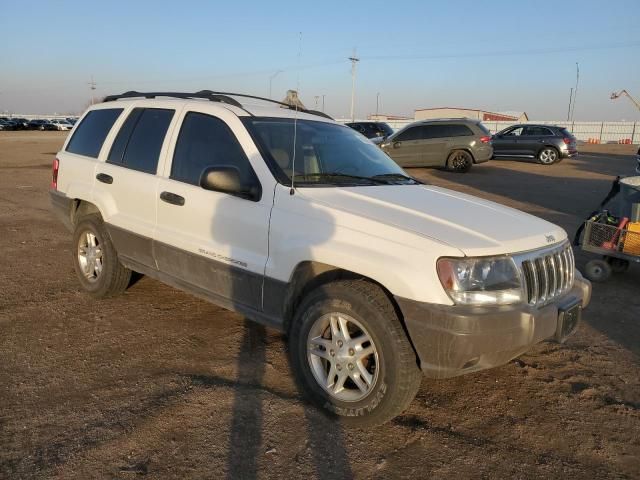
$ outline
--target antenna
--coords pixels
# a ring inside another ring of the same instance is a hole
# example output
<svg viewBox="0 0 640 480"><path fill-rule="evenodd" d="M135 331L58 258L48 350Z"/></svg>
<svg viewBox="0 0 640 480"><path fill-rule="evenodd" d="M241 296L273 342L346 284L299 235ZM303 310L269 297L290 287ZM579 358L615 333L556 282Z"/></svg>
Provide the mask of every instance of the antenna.
<svg viewBox="0 0 640 480"><path fill-rule="evenodd" d="M293 146L292 169L291 182L290 195L294 195L295 191L295 187L294 182L296 172L295 168L297 137L297 130L298 106L298 102L295 102L294 127ZM299 47L297 59L297 68L296 91L299 92L300 80L300 65L302 45L302 32L299 32Z"/></svg>
<svg viewBox="0 0 640 480"><path fill-rule="evenodd" d="M351 121L354 122L355 120L354 114L355 96L355 89L356 67L356 63L361 60L356 56L356 50L354 47L353 54L349 59L352 63L351 73L352 77L352 84L351 107Z"/></svg>
<svg viewBox="0 0 640 480"><path fill-rule="evenodd" d="M91 104L92 106L95 102L94 92L96 89L96 83L94 80L93 76L92 74L90 82L88 82L89 87L91 91Z"/></svg>

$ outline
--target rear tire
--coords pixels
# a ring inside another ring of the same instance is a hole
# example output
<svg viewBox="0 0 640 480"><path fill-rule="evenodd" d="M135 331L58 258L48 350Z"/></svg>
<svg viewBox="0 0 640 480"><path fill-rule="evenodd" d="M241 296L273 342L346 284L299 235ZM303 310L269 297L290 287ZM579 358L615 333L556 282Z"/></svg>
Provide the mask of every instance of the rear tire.
<svg viewBox="0 0 640 480"><path fill-rule="evenodd" d="M365 280L340 280L321 286L307 294L296 311L290 331L290 359L297 383L310 400L331 415L350 425L368 427L379 425L402 413L416 396L423 375L418 367L415 353L403 329L393 306L381 288Z"/></svg>
<svg viewBox="0 0 640 480"><path fill-rule="evenodd" d="M131 280L132 271L126 268L120 263L115 249L99 215L92 214L81 218L74 229L72 253L74 268L82 288L94 297L105 298L117 295L125 291Z"/></svg>
<svg viewBox="0 0 640 480"><path fill-rule="evenodd" d="M539 163L546 165L551 165L559 161L560 156L558 150L553 147L545 147L540 150L537 156Z"/></svg>
<svg viewBox="0 0 640 480"><path fill-rule="evenodd" d="M603 282L607 280L611 276L612 270L611 266L604 260L596 259L588 262L585 267L585 276L590 280L594 282Z"/></svg>
<svg viewBox="0 0 640 480"><path fill-rule="evenodd" d="M629 269L630 263L628 260L614 257L606 257L605 261L609 264L613 273L624 273Z"/></svg>
<svg viewBox="0 0 640 480"><path fill-rule="evenodd" d="M473 158L470 153L464 150L455 150L451 152L447 160L447 166L449 170L459 173L464 173L468 172L471 168L473 164Z"/></svg>

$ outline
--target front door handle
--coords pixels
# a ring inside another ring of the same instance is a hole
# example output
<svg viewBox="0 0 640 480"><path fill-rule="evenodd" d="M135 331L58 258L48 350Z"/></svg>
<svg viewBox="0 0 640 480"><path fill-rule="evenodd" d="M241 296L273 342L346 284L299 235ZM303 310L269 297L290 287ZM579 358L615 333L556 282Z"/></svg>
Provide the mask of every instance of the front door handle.
<svg viewBox="0 0 640 480"><path fill-rule="evenodd" d="M171 192L163 191L160 195L160 199L168 203L179 206L183 206L185 203L185 199L181 196Z"/></svg>
<svg viewBox="0 0 640 480"><path fill-rule="evenodd" d="M113 182L113 177L107 174L102 173L98 173L96 176L96 179L101 182L107 184L112 184Z"/></svg>

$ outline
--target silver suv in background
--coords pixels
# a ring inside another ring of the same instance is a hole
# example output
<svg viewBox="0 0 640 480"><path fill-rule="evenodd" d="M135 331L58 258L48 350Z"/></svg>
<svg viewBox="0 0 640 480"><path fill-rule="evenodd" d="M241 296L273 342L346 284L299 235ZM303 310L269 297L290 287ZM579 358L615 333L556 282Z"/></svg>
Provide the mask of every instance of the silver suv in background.
<svg viewBox="0 0 640 480"><path fill-rule="evenodd" d="M565 158L572 157L578 154L576 139L566 128L550 125L540 125L527 124L511 126L499 132L492 137L492 141L494 149L494 157L521 157L536 158L540 164L549 165L558 162Z"/></svg>
<svg viewBox="0 0 640 480"><path fill-rule="evenodd" d="M482 123L476 120L466 119L438 119L415 122L410 124L387 138L379 147L402 167L444 167L457 172L467 172L475 164L488 161L493 155L490 133Z"/></svg>

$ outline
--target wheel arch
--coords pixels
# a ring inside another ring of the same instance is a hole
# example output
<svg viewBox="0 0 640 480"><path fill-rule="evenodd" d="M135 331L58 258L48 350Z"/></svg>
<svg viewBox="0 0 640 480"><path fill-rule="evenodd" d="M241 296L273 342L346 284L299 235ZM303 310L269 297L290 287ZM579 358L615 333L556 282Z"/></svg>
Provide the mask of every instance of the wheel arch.
<svg viewBox="0 0 640 480"><path fill-rule="evenodd" d="M285 331L289 331L296 309L308 293L314 289L337 280L350 279L360 279L368 282L376 286L382 290L396 312L405 331L404 319L400 308L393 294L381 283L367 276L353 271L317 261L303 261L296 266L292 274L285 293L283 311L284 327Z"/></svg>
<svg viewBox="0 0 640 480"><path fill-rule="evenodd" d="M102 219L102 213L98 207L93 203L86 200L78 199L73 199L71 206L70 213L70 219L73 226L74 226L78 223L79 219L85 216L93 214L98 214Z"/></svg>
<svg viewBox="0 0 640 480"><path fill-rule="evenodd" d="M445 165L447 168L449 165L449 159L452 153L455 151L461 150L466 152L469 153L472 159L473 164L476 164L476 160L474 155L470 147L466 145L462 145L460 146L450 147L448 152L446 156Z"/></svg>

